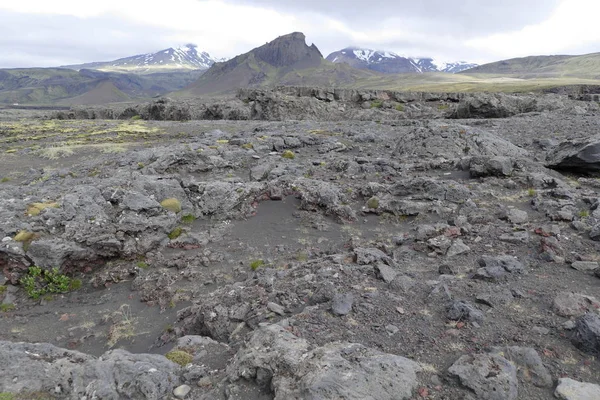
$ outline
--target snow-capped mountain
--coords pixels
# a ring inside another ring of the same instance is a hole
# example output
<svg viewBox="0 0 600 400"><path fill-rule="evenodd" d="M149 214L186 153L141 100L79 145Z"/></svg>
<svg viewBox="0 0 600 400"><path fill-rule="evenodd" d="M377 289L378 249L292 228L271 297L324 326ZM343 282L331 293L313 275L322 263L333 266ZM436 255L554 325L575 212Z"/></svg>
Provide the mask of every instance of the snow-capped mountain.
<svg viewBox="0 0 600 400"><path fill-rule="evenodd" d="M334 63L346 63L353 67L363 69L369 69L386 73L413 73L438 72L457 73L478 65L462 61L456 62L444 62L430 58L417 58L404 56L391 52L357 48L347 48L330 54L326 59Z"/></svg>
<svg viewBox="0 0 600 400"><path fill-rule="evenodd" d="M187 44L186 45L174 48L169 48L153 53L142 54L106 62L95 62L77 65L64 66L67 68L79 70L82 69L92 69L104 71L110 71L137 72L141 73L148 72L158 72L162 70L207 70L216 62L224 61L224 59L218 59L211 56L205 52L198 52L196 44Z"/></svg>

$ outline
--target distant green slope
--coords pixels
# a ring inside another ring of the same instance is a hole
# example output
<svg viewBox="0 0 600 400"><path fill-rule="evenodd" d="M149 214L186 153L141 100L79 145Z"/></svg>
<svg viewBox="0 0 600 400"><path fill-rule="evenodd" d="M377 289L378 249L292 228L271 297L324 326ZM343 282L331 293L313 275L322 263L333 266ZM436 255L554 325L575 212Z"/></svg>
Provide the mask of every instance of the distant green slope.
<svg viewBox="0 0 600 400"><path fill-rule="evenodd" d="M600 79L600 53L593 53L591 54L576 56L563 55L545 56L534 56L510 59L482 65L462 72L460 73L469 75L476 74L494 74L511 75L529 79L536 78L569 77L587 79Z"/></svg>

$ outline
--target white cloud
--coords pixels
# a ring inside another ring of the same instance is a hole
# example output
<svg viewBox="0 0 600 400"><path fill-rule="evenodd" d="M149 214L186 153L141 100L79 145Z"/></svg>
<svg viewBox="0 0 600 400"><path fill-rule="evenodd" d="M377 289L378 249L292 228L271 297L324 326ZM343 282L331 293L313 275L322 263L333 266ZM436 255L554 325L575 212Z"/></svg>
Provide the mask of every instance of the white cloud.
<svg viewBox="0 0 600 400"><path fill-rule="evenodd" d="M600 2L596 0L564 0L547 20L538 24L526 26L520 30L467 40L465 44L475 50L485 53L498 59L532 55L567 54L586 49L600 51L600 31L597 24L598 17L600 13Z"/></svg>

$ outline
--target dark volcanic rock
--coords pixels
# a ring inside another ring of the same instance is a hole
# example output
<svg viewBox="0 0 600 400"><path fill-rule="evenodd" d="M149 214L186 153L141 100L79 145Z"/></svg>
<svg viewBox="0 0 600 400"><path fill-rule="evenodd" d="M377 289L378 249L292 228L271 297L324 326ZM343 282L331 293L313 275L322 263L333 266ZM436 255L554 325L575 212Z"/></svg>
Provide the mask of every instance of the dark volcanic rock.
<svg viewBox="0 0 600 400"><path fill-rule="evenodd" d="M600 171L600 136L593 137L580 140L566 141L562 143L557 147L549 152L546 164L549 168L587 172L596 172Z"/></svg>
<svg viewBox="0 0 600 400"><path fill-rule="evenodd" d="M600 353L600 316L594 312L590 312L577 319L574 332L571 338L572 342L579 348L584 351L592 354L596 354Z"/></svg>

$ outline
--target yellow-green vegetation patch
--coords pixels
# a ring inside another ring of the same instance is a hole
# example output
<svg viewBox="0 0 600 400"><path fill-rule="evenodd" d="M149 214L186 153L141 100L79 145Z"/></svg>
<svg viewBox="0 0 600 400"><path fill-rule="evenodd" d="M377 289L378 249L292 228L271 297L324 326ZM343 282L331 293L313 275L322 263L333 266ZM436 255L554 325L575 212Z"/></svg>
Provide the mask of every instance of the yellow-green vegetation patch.
<svg viewBox="0 0 600 400"><path fill-rule="evenodd" d="M245 143L247 144L243 144L241 147L248 150L253 149L254 147L252 143Z"/></svg>
<svg viewBox="0 0 600 400"><path fill-rule="evenodd" d="M1 393L0 394L0 400L16 400L16 398L14 394L13 393L3 392Z"/></svg>
<svg viewBox="0 0 600 400"><path fill-rule="evenodd" d="M405 110L404 106L401 104L397 104L395 108L395 110L400 112L404 112Z"/></svg>
<svg viewBox="0 0 600 400"><path fill-rule="evenodd" d="M184 230L180 227L175 227L168 235L169 239L173 240L178 238L182 235L183 231Z"/></svg>
<svg viewBox="0 0 600 400"><path fill-rule="evenodd" d="M289 159L294 159L295 157L295 153L290 150L285 150L282 154L282 158Z"/></svg>
<svg viewBox="0 0 600 400"><path fill-rule="evenodd" d="M8 149L10 150L6 150L5 153L10 154L15 153L18 151L15 149Z"/></svg>
<svg viewBox="0 0 600 400"><path fill-rule="evenodd" d="M137 267L141 269L148 269L149 267L149 266L146 262L142 261L138 261L136 264Z"/></svg>
<svg viewBox="0 0 600 400"><path fill-rule="evenodd" d="M6 183L11 181L11 178L7 177L2 177L4 178L0 179L0 183Z"/></svg>
<svg viewBox="0 0 600 400"><path fill-rule="evenodd" d="M376 101L372 101L370 107L373 108L382 108L383 106L383 101L379 100L374 100Z"/></svg>
<svg viewBox="0 0 600 400"><path fill-rule="evenodd" d="M527 190L529 191L527 192L529 197L535 197L537 193L535 189L531 188Z"/></svg>
<svg viewBox="0 0 600 400"><path fill-rule="evenodd" d="M256 259L258 260L253 260L250 264L250 268L254 271L264 266L265 264L265 262L261 259Z"/></svg>
<svg viewBox="0 0 600 400"><path fill-rule="evenodd" d="M66 145L54 146L42 149L37 152L40 157L52 160L56 160L60 158L64 158L73 155L75 150L77 146Z"/></svg>
<svg viewBox="0 0 600 400"><path fill-rule="evenodd" d="M180 350L175 350L168 352L165 356L166 358L175 363L183 367L191 363L192 363L193 359L192 355L184 351Z"/></svg>
<svg viewBox="0 0 600 400"><path fill-rule="evenodd" d="M160 203L163 208L172 212L177 213L181 212L182 210L181 204L179 200L175 198L169 198L164 200Z"/></svg>
<svg viewBox="0 0 600 400"><path fill-rule="evenodd" d="M59 207L58 203L54 202L45 202L37 203L37 202L29 205L26 212L28 216L35 216L39 215L42 211L48 208L57 208Z"/></svg>
<svg viewBox="0 0 600 400"><path fill-rule="evenodd" d="M0 285L0 294L3 294L7 289L8 288L4 285Z"/></svg>
<svg viewBox="0 0 600 400"><path fill-rule="evenodd" d="M326 130L317 129L315 130L309 130L308 132L312 134L328 136L341 136L342 134L337 132L333 132Z"/></svg>
<svg viewBox="0 0 600 400"><path fill-rule="evenodd" d="M367 202L367 204L368 208L372 209L376 209L379 208L379 199L376 197L371 197Z"/></svg>
<svg viewBox="0 0 600 400"><path fill-rule="evenodd" d="M9 312L14 310L15 308L14 304L10 303L2 303L4 304L0 304L0 312Z"/></svg>
<svg viewBox="0 0 600 400"><path fill-rule="evenodd" d="M22 230L17 233L13 239L14 240L18 242L27 242L31 241L35 238L36 234L32 232L26 230Z"/></svg>
<svg viewBox="0 0 600 400"><path fill-rule="evenodd" d="M215 141L219 144L228 144L229 142L229 140L222 139Z"/></svg>

